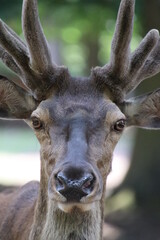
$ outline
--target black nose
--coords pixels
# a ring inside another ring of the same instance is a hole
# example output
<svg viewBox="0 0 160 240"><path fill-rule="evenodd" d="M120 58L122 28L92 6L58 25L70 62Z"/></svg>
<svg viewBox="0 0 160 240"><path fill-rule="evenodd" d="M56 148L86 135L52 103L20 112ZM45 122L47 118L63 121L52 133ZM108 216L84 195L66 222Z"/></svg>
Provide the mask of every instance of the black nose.
<svg viewBox="0 0 160 240"><path fill-rule="evenodd" d="M78 202L80 201L82 197L89 195L93 190L95 182L95 177L93 173L86 172L88 173L83 172L78 169L69 169L66 171L62 171L58 173L55 177L56 181L56 187L57 191L61 194L66 198L68 202Z"/></svg>

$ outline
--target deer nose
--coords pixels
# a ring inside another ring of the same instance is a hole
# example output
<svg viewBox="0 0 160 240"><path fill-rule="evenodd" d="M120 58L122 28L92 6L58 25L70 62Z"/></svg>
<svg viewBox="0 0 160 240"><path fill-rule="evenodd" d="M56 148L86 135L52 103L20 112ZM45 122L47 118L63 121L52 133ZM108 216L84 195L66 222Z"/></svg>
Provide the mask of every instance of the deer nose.
<svg viewBox="0 0 160 240"><path fill-rule="evenodd" d="M56 181L56 190L62 195L66 198L67 202L78 202L82 199L81 198L91 194L91 193L93 190L96 178L95 177L93 173L76 174L76 171L74 170L73 174L68 174L70 173L66 171L62 171L58 173L55 177Z"/></svg>

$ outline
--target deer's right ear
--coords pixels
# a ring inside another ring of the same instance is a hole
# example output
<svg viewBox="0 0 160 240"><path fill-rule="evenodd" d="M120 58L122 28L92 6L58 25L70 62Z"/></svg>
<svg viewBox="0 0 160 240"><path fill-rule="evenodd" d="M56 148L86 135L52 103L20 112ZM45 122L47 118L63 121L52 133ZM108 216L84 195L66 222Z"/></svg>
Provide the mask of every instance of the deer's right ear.
<svg viewBox="0 0 160 240"><path fill-rule="evenodd" d="M123 113L126 115L127 119L127 125L130 126L136 126L142 128L156 129L160 129L160 89L157 90L153 92L137 97L130 99L127 101L123 103L122 108L121 108Z"/></svg>
<svg viewBox="0 0 160 240"><path fill-rule="evenodd" d="M36 109L37 104L34 98L26 91L18 86L14 83L10 81L6 78L2 76L0 76L0 118L22 119L26 119L29 118L32 112L32 111Z"/></svg>

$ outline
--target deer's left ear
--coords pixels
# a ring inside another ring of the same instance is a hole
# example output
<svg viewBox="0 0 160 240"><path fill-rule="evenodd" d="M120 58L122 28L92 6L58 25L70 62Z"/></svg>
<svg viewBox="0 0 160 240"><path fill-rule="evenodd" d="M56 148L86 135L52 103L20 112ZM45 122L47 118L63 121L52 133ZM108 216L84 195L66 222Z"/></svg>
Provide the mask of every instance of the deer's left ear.
<svg viewBox="0 0 160 240"><path fill-rule="evenodd" d="M127 118L127 126L135 126L143 128L158 129L160 129L160 89L157 90L151 93L137 97L129 99L129 100L124 102L122 105L121 109Z"/></svg>

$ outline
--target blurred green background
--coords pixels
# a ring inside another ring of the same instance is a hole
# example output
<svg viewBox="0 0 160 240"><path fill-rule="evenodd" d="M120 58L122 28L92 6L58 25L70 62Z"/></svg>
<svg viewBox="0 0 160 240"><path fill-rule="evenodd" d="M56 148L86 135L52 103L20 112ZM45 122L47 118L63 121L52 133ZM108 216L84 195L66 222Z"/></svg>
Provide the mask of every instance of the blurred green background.
<svg viewBox="0 0 160 240"><path fill-rule="evenodd" d="M135 130L127 132L127 137L123 138L120 144L124 152L130 147L130 153L127 158L131 159L131 165L127 174L123 182L111 190L106 202L105 233L106 240L156 240L160 239L160 142L160 131ZM53 58L56 63L66 65L69 69L72 75L89 75L91 68L97 65L102 66L109 60L110 52L110 47L115 25L116 17L120 1L118 0L61 0L39 0L39 13L43 28L49 42ZM24 123L17 121L4 121L0 120L0 153L38 153L39 149L39 145L33 133ZM150 29L155 28L160 30L160 0L137 0L136 5L135 20L133 37L131 47L132 51L136 48L141 40ZM0 0L0 17L23 38L21 26L21 14L22 0ZM138 87L135 94L139 94L150 91L160 87L160 74L155 77L145 81ZM18 78L0 62L0 74L8 77L12 79ZM119 156L123 155L120 151ZM0 182L2 177L0 174Z"/></svg>

